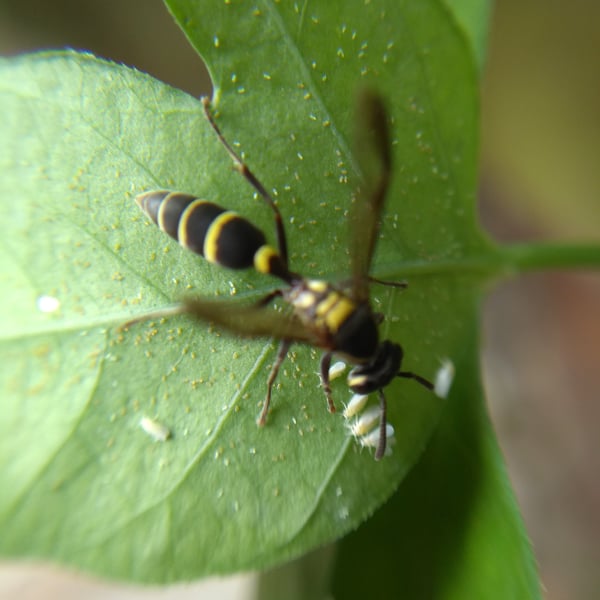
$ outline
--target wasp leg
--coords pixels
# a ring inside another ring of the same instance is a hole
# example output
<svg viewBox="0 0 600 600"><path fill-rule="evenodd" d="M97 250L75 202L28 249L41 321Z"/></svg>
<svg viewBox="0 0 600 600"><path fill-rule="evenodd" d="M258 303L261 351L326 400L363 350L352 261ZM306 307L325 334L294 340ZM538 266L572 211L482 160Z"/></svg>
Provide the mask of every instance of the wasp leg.
<svg viewBox="0 0 600 600"><path fill-rule="evenodd" d="M128 321L118 327L118 331L126 330L135 325L146 321L174 316L188 313L186 306L182 304L172 307L149 312Z"/></svg>
<svg viewBox="0 0 600 600"><path fill-rule="evenodd" d="M274 362L267 380L267 394L260 414L257 420L257 423L260 427L265 425L271 399L272 388L280 367L286 356L292 341L283 339L280 343L275 361Z"/></svg>
<svg viewBox="0 0 600 600"><path fill-rule="evenodd" d="M267 306L273 299L282 295L282 289L278 289L271 292L256 302L256 307L259 308Z"/></svg>
<svg viewBox="0 0 600 600"><path fill-rule="evenodd" d="M417 374L410 372L406 372L400 371L395 375L398 377L412 379L416 381L427 389L432 390L434 389L434 385L430 381L423 377Z"/></svg>
<svg viewBox="0 0 600 600"><path fill-rule="evenodd" d="M335 413L336 409L332 397L330 382L329 371L332 359L332 352L327 352L322 355L320 366L320 374L322 386L327 399L328 409L330 413Z"/></svg>
<svg viewBox="0 0 600 600"><path fill-rule="evenodd" d="M386 448L387 439L387 406L385 396L382 389L378 390L381 411L380 416L379 435L379 439L374 458L379 461L384 456Z"/></svg>
<svg viewBox="0 0 600 600"><path fill-rule="evenodd" d="M408 283L405 281L388 281L379 279L369 275L365 278L363 278L363 281L368 281L369 283L373 283L378 284L389 287L393 287L399 289L405 289L408 287ZM355 280L349 279L345 279L338 282L337 285L346 291L351 291Z"/></svg>
<svg viewBox="0 0 600 600"><path fill-rule="evenodd" d="M373 316L376 324L379 325L385 320L385 316L383 313L377 312L372 314L374 315Z"/></svg>
<svg viewBox="0 0 600 600"><path fill-rule="evenodd" d="M233 160L235 169L248 181L263 198L273 211L275 220L277 238L280 255L286 268L288 267L288 262L287 241L282 219L280 212L271 196L263 185L256 177L241 158L225 139L209 109L210 101L208 97L202 97L202 103L206 117L221 142Z"/></svg>
<svg viewBox="0 0 600 600"><path fill-rule="evenodd" d="M367 280L371 283L375 283L389 287L393 287L401 289L405 289L408 287L408 283L404 281L398 281L398 282L382 280L369 275Z"/></svg>

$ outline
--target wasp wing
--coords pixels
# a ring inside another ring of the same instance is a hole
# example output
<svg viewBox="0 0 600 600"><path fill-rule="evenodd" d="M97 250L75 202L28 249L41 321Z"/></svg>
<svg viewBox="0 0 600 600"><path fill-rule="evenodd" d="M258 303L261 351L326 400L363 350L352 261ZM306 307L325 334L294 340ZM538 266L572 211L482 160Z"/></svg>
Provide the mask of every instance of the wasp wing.
<svg viewBox="0 0 600 600"><path fill-rule="evenodd" d="M355 149L359 163L364 175L364 180L353 202L350 212L350 247L352 278L352 296L357 302L369 301L369 272L380 227L382 210L391 175L391 146L386 111L381 97L374 92L365 90L359 94L357 111L358 123L356 134Z"/></svg>
<svg viewBox="0 0 600 600"><path fill-rule="evenodd" d="M213 323L217 326L239 336L256 338L263 337L280 339L320 346L319 339L314 332L304 326L298 318L292 313L282 313L273 308L266 307L259 304L244 304L233 302L222 302L203 299L186 299L182 311L204 321Z"/></svg>

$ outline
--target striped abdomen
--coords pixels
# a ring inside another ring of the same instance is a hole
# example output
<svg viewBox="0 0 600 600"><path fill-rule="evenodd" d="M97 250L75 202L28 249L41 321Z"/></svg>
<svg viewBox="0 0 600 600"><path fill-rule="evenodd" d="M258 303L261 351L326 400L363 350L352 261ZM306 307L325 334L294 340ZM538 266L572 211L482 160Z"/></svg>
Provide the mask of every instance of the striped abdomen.
<svg viewBox="0 0 600 600"><path fill-rule="evenodd" d="M282 262L276 250L267 244L263 232L247 220L234 212L189 194L160 190L143 193L136 198L137 204L159 227L186 248L202 256L209 262L233 269L244 269L252 267L263 273L269 273L280 276Z"/></svg>

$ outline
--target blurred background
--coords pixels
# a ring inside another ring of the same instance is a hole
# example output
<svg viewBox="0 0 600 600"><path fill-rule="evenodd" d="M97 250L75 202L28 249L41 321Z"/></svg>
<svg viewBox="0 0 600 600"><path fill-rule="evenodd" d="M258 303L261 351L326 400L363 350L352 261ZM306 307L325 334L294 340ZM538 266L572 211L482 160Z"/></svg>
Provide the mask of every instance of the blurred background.
<svg viewBox="0 0 600 600"><path fill-rule="evenodd" d="M592 600L600 597L600 439L597 431L600 415L600 275L547 273L527 276L502 285L487 298L483 318L482 356L488 403L539 565L547 600ZM490 44L482 89L482 129L480 203L481 221L493 237L500 241L550 240L570 242L600 241L600 4L594 0L503 0L496 5L491 24ZM39 49L73 47L133 66L196 96L208 93L210 86L206 71L160 1L106 0L100 3L89 0L0 0L0 54L6 56ZM103 598L134 599L247 598L250 576L156 589L124 587L65 572L54 567L0 564L0 598Z"/></svg>

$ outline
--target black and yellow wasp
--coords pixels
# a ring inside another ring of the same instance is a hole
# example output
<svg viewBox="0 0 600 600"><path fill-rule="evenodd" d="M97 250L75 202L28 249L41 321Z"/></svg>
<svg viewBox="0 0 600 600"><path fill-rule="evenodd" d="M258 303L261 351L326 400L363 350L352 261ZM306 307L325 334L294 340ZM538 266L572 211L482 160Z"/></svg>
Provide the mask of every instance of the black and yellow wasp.
<svg viewBox="0 0 600 600"><path fill-rule="evenodd" d="M358 194L350 213L352 277L336 285L323 280L304 277L289 269L286 233L279 209L266 189L224 138L210 111L208 98L203 99L205 114L216 135L233 160L235 169L251 184L273 211L278 248L268 245L264 233L243 217L218 205L189 194L162 190L145 192L136 198L138 205L159 227L186 248L201 255L209 262L233 269L254 268L261 273L273 275L287 284L252 304L194 299L185 300L182 311L243 336L276 338L281 340L276 358L267 380L266 398L257 421L260 426L266 423L274 381L292 343L296 341L324 349L320 365L321 380L330 412L335 412L329 380L329 371L333 354L354 365L348 377L348 385L353 392L363 394L378 391L381 414L376 460L384 456L386 445L386 402L383 389L396 377L413 379L430 390L434 387L428 380L414 373L401 370L403 351L400 345L389 340L380 341L377 329L384 316L373 311L369 300L369 284L373 282L401 287L406 284L383 282L370 277L369 271L379 230L382 210L391 175L391 148L386 113L380 97L367 91L360 95L359 116L365 119L364 128L378 171L368 192ZM267 305L278 296L292 308L286 313L267 309Z"/></svg>

